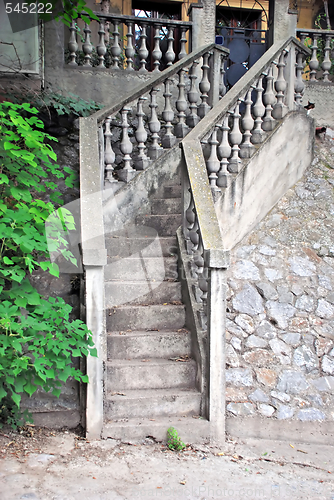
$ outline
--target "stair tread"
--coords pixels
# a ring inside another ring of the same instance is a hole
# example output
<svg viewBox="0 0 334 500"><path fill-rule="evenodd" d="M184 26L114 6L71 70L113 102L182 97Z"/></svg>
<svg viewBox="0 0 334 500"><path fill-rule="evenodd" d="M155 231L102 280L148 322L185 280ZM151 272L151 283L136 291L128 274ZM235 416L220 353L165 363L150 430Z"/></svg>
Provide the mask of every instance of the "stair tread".
<svg viewBox="0 0 334 500"><path fill-rule="evenodd" d="M194 416L172 416L168 417L161 417L157 419L143 418L133 418L115 422L111 420L105 422L102 434L102 438L112 438L134 442L140 442L147 437L152 437L159 441L167 441L167 430L170 426L176 428L182 441L186 443L206 443L210 441L210 422L203 418L194 418Z"/></svg>
<svg viewBox="0 0 334 500"><path fill-rule="evenodd" d="M137 304L133 305L123 305L111 307L110 309L116 308L119 310L128 310L132 309L145 307L150 308L161 309L162 307L168 309L173 308L184 309L186 305L182 304L165 304L167 305L161 304L153 304L145 306L146 305L140 305Z"/></svg>
<svg viewBox="0 0 334 500"><path fill-rule="evenodd" d="M132 336L134 337L152 335L169 335L173 334L178 335L189 335L191 331L184 329L174 330L170 329L172 330L138 330L134 331L132 330L129 332L125 331L125 332L121 331L122 335L119 334L119 331L113 331L107 332L107 335L111 337L118 337L122 336L126 337L127 336L131 337Z"/></svg>
<svg viewBox="0 0 334 500"><path fill-rule="evenodd" d="M194 364L195 360L189 357L186 361L182 362L175 361L171 359L165 358L147 358L139 359L133 358L135 359L117 359L107 360L106 365L111 367L114 366L128 366L132 365L141 366L154 366L171 365L176 363L187 364ZM180 353L180 358L182 355ZM142 360L145 359L145 361Z"/></svg>
<svg viewBox="0 0 334 500"><path fill-rule="evenodd" d="M136 399L141 398L154 398L166 396L201 396L200 392L195 388L177 388L175 389L172 388L168 389L133 389L127 390L123 393L106 393L107 399L110 400Z"/></svg>

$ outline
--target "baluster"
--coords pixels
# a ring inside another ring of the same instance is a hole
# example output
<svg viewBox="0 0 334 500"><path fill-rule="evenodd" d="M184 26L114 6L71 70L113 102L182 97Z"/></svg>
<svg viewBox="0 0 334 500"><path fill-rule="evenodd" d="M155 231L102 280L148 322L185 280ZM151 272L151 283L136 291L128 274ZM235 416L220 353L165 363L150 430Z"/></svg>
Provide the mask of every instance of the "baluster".
<svg viewBox="0 0 334 500"><path fill-rule="evenodd" d="M162 57L162 53L160 49L160 25L154 25L155 32L154 39L154 49L152 52L154 70L152 71L156 72L159 72L160 61Z"/></svg>
<svg viewBox="0 0 334 500"><path fill-rule="evenodd" d="M164 148L169 148L173 147L176 141L176 137L173 135L172 130L173 127L171 122L174 118L174 113L172 109L170 100L172 95L170 91L170 85L171 81L168 79L166 79L165 84L165 90L164 94L165 102L165 106L161 116L166 123L166 132L162 139L162 144Z"/></svg>
<svg viewBox="0 0 334 500"><path fill-rule="evenodd" d="M233 127L229 134L230 142L232 146L232 156L229 162L228 170L233 173L238 173L241 162L239 155L239 145L242 141L242 134L240 130L240 118L239 107L241 100L239 99L235 107L234 111L230 112L233 116Z"/></svg>
<svg viewBox="0 0 334 500"><path fill-rule="evenodd" d="M246 95L245 101L245 112L241 122L244 131L243 138L243 142L240 146L240 154L239 152L241 158L250 158L254 152L255 148L252 144L250 140L252 135L251 132L254 126L254 120L251 113L252 100L251 96L253 88L252 86L248 91Z"/></svg>
<svg viewBox="0 0 334 500"><path fill-rule="evenodd" d="M195 294L197 302L201 303L202 301L201 287L200 286L202 274L204 266L203 249L202 238L200 237L198 224L197 223L197 228L198 242L196 250L193 255L193 260L195 265L194 268L194 275L195 279L197 279L196 287L197 289L197 293Z"/></svg>
<svg viewBox="0 0 334 500"><path fill-rule="evenodd" d="M221 159L220 162L220 169L218 173L217 186L220 188L227 188L229 180L231 176L227 169L228 163L228 159L231 155L232 149L229 143L228 138L228 133L230 129L228 125L228 115L226 115L223 120L221 127L222 131L222 136L221 141L218 147L218 154Z"/></svg>
<svg viewBox="0 0 334 500"><path fill-rule="evenodd" d="M70 53L70 60L68 64L70 66L77 66L76 57L76 53L78 49L77 36L77 31L76 22L73 20L69 29L70 31L70 36L68 46Z"/></svg>
<svg viewBox="0 0 334 500"><path fill-rule="evenodd" d="M176 108L178 112L178 122L175 126L174 132L177 138L183 138L188 133L189 129L185 122L186 116L185 112L187 108L187 102L185 96L185 85L184 76L185 70L181 69L178 73L179 77L179 81L178 85L179 91L178 98L176 102Z"/></svg>
<svg viewBox="0 0 334 500"><path fill-rule="evenodd" d="M194 208L194 204L192 192L190 188L189 187L190 196L190 200L188 208L185 212L186 224L185 238L186 242L186 250L188 255L192 254L193 242L192 242L190 237L190 233L193 229L195 223L196 217Z"/></svg>
<svg viewBox="0 0 334 500"><path fill-rule="evenodd" d="M120 37L118 30L119 23L118 19L113 21L114 26L113 37L113 44L110 49L112 56L113 64L112 69L119 69L119 57L121 53L121 49L119 43L119 35Z"/></svg>
<svg viewBox="0 0 334 500"><path fill-rule="evenodd" d="M219 143L217 139L217 134L218 126L215 126L209 140L210 148L210 155L206 163L209 177L210 186L212 190L217 190L217 180L218 178L217 173L220 168L220 162L217 155L217 147Z"/></svg>
<svg viewBox="0 0 334 500"><path fill-rule="evenodd" d="M273 79L274 81L273 72L273 67L274 66L270 65L268 71L266 79L266 90L263 96L263 102L266 108L265 116L264 116L262 124L262 129L267 132L273 130L275 126L275 121L272 116L272 112L273 106L276 101L275 95L273 89Z"/></svg>
<svg viewBox="0 0 334 500"><path fill-rule="evenodd" d="M84 31L85 35L85 40L82 46L82 47L84 54L84 62L83 66L86 67L91 67L91 61L90 63L91 58L91 54L93 49L90 38L91 34L91 31L88 24L86 22L85 25Z"/></svg>
<svg viewBox="0 0 334 500"><path fill-rule="evenodd" d="M309 62L310 72L310 81L317 81L316 76L317 71L319 67L319 61L317 57L318 43L319 35L315 34L313 36L313 44L311 48L312 50L312 56Z"/></svg>
<svg viewBox="0 0 334 500"><path fill-rule="evenodd" d="M121 112L122 120L121 126L122 128L122 140L120 144L120 149L124 156L123 161L124 159L124 165L122 170L118 173L120 180L125 181L123 182L128 182L135 176L136 172L131 165L132 157L131 159L131 154L133 150L133 145L129 138L128 132L129 126L127 118L128 114L131 110L130 108L124 107Z"/></svg>
<svg viewBox="0 0 334 500"><path fill-rule="evenodd" d="M151 100L149 106L151 109L150 121L148 123L150 131L152 135L152 143L149 149L149 157L152 159L157 159L161 152L163 148L160 147L159 142L159 137L158 133L159 133L161 126L157 114L157 108L158 106L156 98L159 90L158 88L153 88L150 92Z"/></svg>
<svg viewBox="0 0 334 500"><path fill-rule="evenodd" d="M138 51L138 54L140 58L140 66L139 72L147 72L146 66L147 60L149 53L146 43L147 37L146 31L147 27L147 23L141 23L142 31L141 29L140 40L140 47Z"/></svg>
<svg viewBox="0 0 334 500"><path fill-rule="evenodd" d="M262 129L262 119L265 113L265 107L262 100L263 91L263 87L262 83L263 79L263 75L261 75L258 81L257 85L255 89L257 94L257 98L254 106L253 107L253 113L255 120L255 126L252 132L252 136L251 141L254 144L258 144L262 143L265 137L265 133Z"/></svg>
<svg viewBox="0 0 334 500"><path fill-rule="evenodd" d="M186 120L187 125L192 128L196 126L200 119L197 113L197 103L199 98L199 94L196 87L197 74L196 73L196 68L200 61L194 61L191 67L189 76L190 82L190 88L187 95L189 103L190 113L187 117Z"/></svg>
<svg viewBox="0 0 334 500"><path fill-rule="evenodd" d="M107 50L105 44L105 31L104 26L105 20L101 18L100 19L98 35L99 33L99 42L96 48L98 56L99 56L99 63L98 67L99 69L103 69L105 68L104 57L106 53Z"/></svg>
<svg viewBox="0 0 334 500"><path fill-rule="evenodd" d="M187 27L181 27L180 29L181 33L180 40L180 51L178 55L178 59L180 60L186 56L187 55L186 48L187 39L186 37L186 33L188 29Z"/></svg>
<svg viewBox="0 0 334 500"><path fill-rule="evenodd" d="M105 133L104 131L105 143L104 157L105 169L106 173L105 180L110 183L114 183L118 181L113 176L114 169L113 165L115 161L115 154L112 148L111 141L112 134L110 129L111 117L112 116L108 116L105 121Z"/></svg>
<svg viewBox="0 0 334 500"><path fill-rule="evenodd" d="M202 303L202 307L199 312L199 318L202 329L207 329L207 303L208 281L208 268L205 263L204 258L204 251L203 244L201 236L198 247L198 255L196 264L198 265L198 278L199 300Z"/></svg>
<svg viewBox="0 0 334 500"><path fill-rule="evenodd" d="M273 106L272 116L277 120L282 119L286 115L288 111L288 107L284 103L285 92L287 87L286 81L284 77L285 59L286 54L285 51L282 51L277 65L278 67L278 75L275 84L275 89L277 93L276 97L278 102Z"/></svg>
<svg viewBox="0 0 334 500"><path fill-rule="evenodd" d="M174 35L173 35L175 27L171 26L169 29L168 34L168 46L167 50L165 54L165 59L167 63L167 67L171 66L173 63L175 59L176 55L173 48L174 40Z"/></svg>
<svg viewBox="0 0 334 500"><path fill-rule="evenodd" d="M105 23L105 42L106 46L108 46L110 42L110 23L111 22L107 21Z"/></svg>
<svg viewBox="0 0 334 500"><path fill-rule="evenodd" d="M146 148L145 144L147 140L148 135L146 130L144 126L144 121L143 119L145 115L143 111L143 102L148 99L145 97L139 97L137 105L137 110L138 124L135 135L136 139L138 143L138 156L135 162L135 166L136 170L143 170L147 168L149 164L149 159L146 154L145 150Z"/></svg>
<svg viewBox="0 0 334 500"><path fill-rule="evenodd" d="M219 90L219 96L222 97L226 94L227 90L225 83L225 57L227 56L221 55L220 77Z"/></svg>
<svg viewBox="0 0 334 500"><path fill-rule="evenodd" d="M302 52L297 52L297 56L296 57L297 61L296 65L296 69L295 88L294 86L295 94L295 102L297 107L302 107L302 96L304 89L305 86L302 78L303 70L303 56Z"/></svg>
<svg viewBox="0 0 334 500"><path fill-rule="evenodd" d="M210 83L208 78L209 66L208 61L210 53L208 52L203 55L202 75L202 79L199 85L199 88L201 92L201 96L200 96L202 101L198 108L198 114L202 119L210 109L210 107L207 102L208 98L208 94L210 90Z"/></svg>
<svg viewBox="0 0 334 500"><path fill-rule="evenodd" d="M298 36L299 37L302 44L303 46L305 43L305 41L308 36L308 33L306 32L300 32Z"/></svg>
<svg viewBox="0 0 334 500"><path fill-rule="evenodd" d="M130 71L134 70L133 65L133 57L135 54L135 50L133 46L133 22L131 21L127 21L126 23L128 30L126 37L127 37L127 45L125 50L125 54L127 59L127 70Z"/></svg>
<svg viewBox="0 0 334 500"><path fill-rule="evenodd" d="M192 246L191 244L190 251L191 249L191 254L193 257L191 261L191 275L193 279L198 279L198 267L196 264L196 260L195 258L197 254L197 252L199 241L199 233L198 229L199 229L198 221L196 212L194 207L193 211L195 219L192 227L189 231L189 236ZM195 288L194 293L195 297L198 297L198 293L196 293L196 289Z"/></svg>
<svg viewBox="0 0 334 500"><path fill-rule="evenodd" d="M323 81L326 82L330 82L329 77L328 79L329 71L330 69L332 64L331 63L330 55L331 47L331 35L326 35L326 39L324 51L324 59L322 63L322 68L324 72L323 75Z"/></svg>

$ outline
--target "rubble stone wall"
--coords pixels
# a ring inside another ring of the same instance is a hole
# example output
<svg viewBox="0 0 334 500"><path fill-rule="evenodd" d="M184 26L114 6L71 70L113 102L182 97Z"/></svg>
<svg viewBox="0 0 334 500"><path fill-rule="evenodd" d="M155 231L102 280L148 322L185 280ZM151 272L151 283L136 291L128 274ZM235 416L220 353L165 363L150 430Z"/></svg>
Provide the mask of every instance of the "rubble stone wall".
<svg viewBox="0 0 334 500"><path fill-rule="evenodd" d="M226 379L227 417L258 416L268 419L308 421L331 421L334 417L334 234L333 218L334 214L334 141L329 135L317 141L314 160L302 179L285 195L255 229L236 246L231 253L231 266L228 272L227 331L227 364Z"/></svg>

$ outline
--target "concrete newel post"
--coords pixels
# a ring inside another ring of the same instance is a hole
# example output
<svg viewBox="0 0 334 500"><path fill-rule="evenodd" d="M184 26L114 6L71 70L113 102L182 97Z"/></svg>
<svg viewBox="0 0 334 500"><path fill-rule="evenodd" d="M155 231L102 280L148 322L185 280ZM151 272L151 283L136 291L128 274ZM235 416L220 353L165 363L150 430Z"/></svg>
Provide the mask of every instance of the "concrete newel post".
<svg viewBox="0 0 334 500"><path fill-rule="evenodd" d="M104 284L104 267L107 263L107 252L105 246L101 183L101 168L99 160L98 131L98 125L95 117L79 118L80 134L80 212L82 256L86 277L85 303L86 307L86 325L92 333L94 343L98 354L98 358L87 356L87 373L89 380L87 387L86 410L86 430L88 439L100 439L103 422L104 370L106 355Z"/></svg>
<svg viewBox="0 0 334 500"><path fill-rule="evenodd" d="M209 74L210 87L209 96L209 104L212 108L219 100L219 88L221 76L221 52L213 48L213 52L210 57L209 63L210 67Z"/></svg>
<svg viewBox="0 0 334 500"><path fill-rule="evenodd" d="M89 380L87 387L86 412L86 431L88 439L100 439L103 425L103 406L104 384L104 366L106 346L105 345L105 319L104 296L104 266L96 266L86 265L86 322L87 326L92 332L94 344L97 350L97 358L89 356L87 360L87 373Z"/></svg>
<svg viewBox="0 0 334 500"><path fill-rule="evenodd" d="M208 297L208 312L207 316L208 320L209 358L209 387L208 418L211 424L211 441L219 443L225 443L225 339L226 317L226 251L215 249L205 251L205 261L209 268Z"/></svg>
<svg viewBox="0 0 334 500"><path fill-rule="evenodd" d="M216 6L216 0L201 0L200 3L195 3L191 4L188 13L190 21L193 23L192 28L192 43L191 50L193 51L206 44L214 43L215 39Z"/></svg>
<svg viewBox="0 0 334 500"><path fill-rule="evenodd" d="M294 43L291 42L287 62L285 69L285 78L287 83L286 100L286 105L288 106L288 110L291 111L295 110L295 92L294 87L295 89L296 67L296 51Z"/></svg>

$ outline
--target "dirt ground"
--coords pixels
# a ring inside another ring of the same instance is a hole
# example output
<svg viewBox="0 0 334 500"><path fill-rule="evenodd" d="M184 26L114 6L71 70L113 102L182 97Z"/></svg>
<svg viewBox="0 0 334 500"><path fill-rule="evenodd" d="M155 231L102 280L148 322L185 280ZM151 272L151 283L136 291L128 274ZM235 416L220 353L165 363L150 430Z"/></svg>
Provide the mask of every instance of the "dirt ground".
<svg viewBox="0 0 334 500"><path fill-rule="evenodd" d="M236 441L228 438L226 444L220 447L190 444L183 452L173 452L163 443L157 443L148 438L140 443L126 444L110 439L102 441L89 442L78 433L69 430L55 431L28 426L17 432L7 429L0 429L0 500L24 499L39 500L109 500L165 498L173 500L186 499L214 500L227 499L334 499L334 460L333 447L322 445L258 440Z"/></svg>

